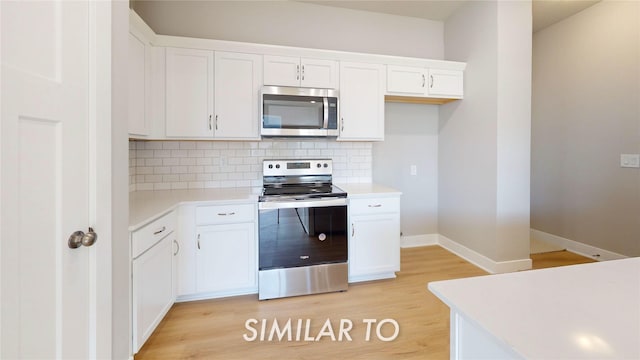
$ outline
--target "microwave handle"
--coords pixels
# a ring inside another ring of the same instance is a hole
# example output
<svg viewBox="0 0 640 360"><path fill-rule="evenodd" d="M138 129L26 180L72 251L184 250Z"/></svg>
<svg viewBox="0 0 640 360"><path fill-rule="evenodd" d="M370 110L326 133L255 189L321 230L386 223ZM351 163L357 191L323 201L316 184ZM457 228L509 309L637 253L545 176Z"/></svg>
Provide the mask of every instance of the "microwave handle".
<svg viewBox="0 0 640 360"><path fill-rule="evenodd" d="M329 108L329 102L327 97L324 97L323 100L323 121L324 119L323 125L323 129L328 129Z"/></svg>

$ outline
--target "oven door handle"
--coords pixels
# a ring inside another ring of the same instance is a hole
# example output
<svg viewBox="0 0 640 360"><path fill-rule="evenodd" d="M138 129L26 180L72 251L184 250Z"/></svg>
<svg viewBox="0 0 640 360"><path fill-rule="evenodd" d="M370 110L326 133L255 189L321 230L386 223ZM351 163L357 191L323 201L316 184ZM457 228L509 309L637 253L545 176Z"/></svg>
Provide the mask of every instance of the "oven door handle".
<svg viewBox="0 0 640 360"><path fill-rule="evenodd" d="M347 198L317 198L309 200L302 200L280 201L267 201L259 202L258 207L259 210L277 209L296 208L328 207L331 206L347 206Z"/></svg>

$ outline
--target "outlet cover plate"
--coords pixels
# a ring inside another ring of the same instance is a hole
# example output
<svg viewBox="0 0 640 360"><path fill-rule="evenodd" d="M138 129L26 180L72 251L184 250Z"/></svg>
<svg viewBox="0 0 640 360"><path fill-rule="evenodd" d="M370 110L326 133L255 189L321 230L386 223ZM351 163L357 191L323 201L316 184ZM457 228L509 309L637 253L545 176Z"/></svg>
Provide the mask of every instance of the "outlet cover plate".
<svg viewBox="0 0 640 360"><path fill-rule="evenodd" d="M640 154L621 154L620 157L620 166L624 168L640 168Z"/></svg>

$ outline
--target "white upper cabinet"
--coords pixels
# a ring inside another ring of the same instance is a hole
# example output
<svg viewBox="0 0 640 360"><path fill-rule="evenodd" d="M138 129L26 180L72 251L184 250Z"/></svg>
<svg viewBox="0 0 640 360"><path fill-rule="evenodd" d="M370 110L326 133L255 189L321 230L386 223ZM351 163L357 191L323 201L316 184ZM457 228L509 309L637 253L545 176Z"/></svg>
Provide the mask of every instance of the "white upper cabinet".
<svg viewBox="0 0 640 360"><path fill-rule="evenodd" d="M213 134L214 78L214 51L176 48L166 48L166 137L196 138L212 138Z"/></svg>
<svg viewBox="0 0 640 360"><path fill-rule="evenodd" d="M264 55L264 85L285 86L335 89L338 84L337 62L332 60L324 60L293 57Z"/></svg>
<svg viewBox="0 0 640 360"><path fill-rule="evenodd" d="M132 28L129 33L128 56L128 79L129 83L128 120L128 131L130 136L143 138L149 135L150 131L150 89L151 47L148 41L143 37L141 33Z"/></svg>
<svg viewBox="0 0 640 360"><path fill-rule="evenodd" d="M427 95L433 97L454 98L456 99L463 98L463 71L451 70L429 69Z"/></svg>
<svg viewBox="0 0 640 360"><path fill-rule="evenodd" d="M196 49L166 48L166 136L178 138L223 139L259 139L259 92L261 85L261 59L259 55L209 51Z"/></svg>
<svg viewBox="0 0 640 360"><path fill-rule="evenodd" d="M384 97L386 85L384 65L376 64L340 62L340 134L337 140L354 141L375 141L384 139Z"/></svg>
<svg viewBox="0 0 640 360"><path fill-rule="evenodd" d="M301 86L311 88L322 88L335 89L338 84L337 61L328 60L308 59L303 58L301 61Z"/></svg>
<svg viewBox="0 0 640 360"><path fill-rule="evenodd" d="M410 95L421 96L426 95L426 87L427 69L412 67L408 67L388 65L387 68L387 93L393 93Z"/></svg>
<svg viewBox="0 0 640 360"><path fill-rule="evenodd" d="M259 117L260 111L259 93L262 82L262 59L260 55L222 52L215 52L215 108L214 133L216 138L233 139L259 139Z"/></svg>
<svg viewBox="0 0 640 360"><path fill-rule="evenodd" d="M431 98L454 99L459 99L463 98L463 70L457 70L431 69L424 68L387 65L387 95Z"/></svg>

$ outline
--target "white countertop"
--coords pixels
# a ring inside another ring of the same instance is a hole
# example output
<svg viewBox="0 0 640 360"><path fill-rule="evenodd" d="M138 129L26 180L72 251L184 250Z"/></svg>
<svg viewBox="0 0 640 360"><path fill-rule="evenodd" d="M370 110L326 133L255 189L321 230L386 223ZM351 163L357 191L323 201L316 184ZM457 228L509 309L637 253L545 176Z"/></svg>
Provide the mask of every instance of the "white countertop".
<svg viewBox="0 0 640 360"><path fill-rule="evenodd" d="M335 185L348 193L348 197L352 198L363 197L373 195L381 195L398 196L402 194L401 192L395 189L391 188L381 185L373 183L335 183Z"/></svg>
<svg viewBox="0 0 640 360"><path fill-rule="evenodd" d="M260 187L247 187L243 188L220 188L177 190L139 191L129 193L129 231L133 231L176 208L179 204L187 202L195 202L204 203L221 202L228 203L237 202L241 203L256 202L262 190ZM363 183L359 184L335 184L347 193L350 198L363 197L373 195L389 195L398 196L402 193L394 189L372 183Z"/></svg>
<svg viewBox="0 0 640 360"><path fill-rule="evenodd" d="M428 288L451 308L483 328L523 357L531 359L578 359L591 358L640 359L640 258L626 259L538 270L436 282L429 283Z"/></svg>
<svg viewBox="0 0 640 360"><path fill-rule="evenodd" d="M246 188L220 188L177 190L141 191L131 192L129 195L129 231L132 231L142 226L164 214L172 210L178 205L185 202L205 203L218 202L230 203L237 202L241 203L256 202L262 188L244 187Z"/></svg>

